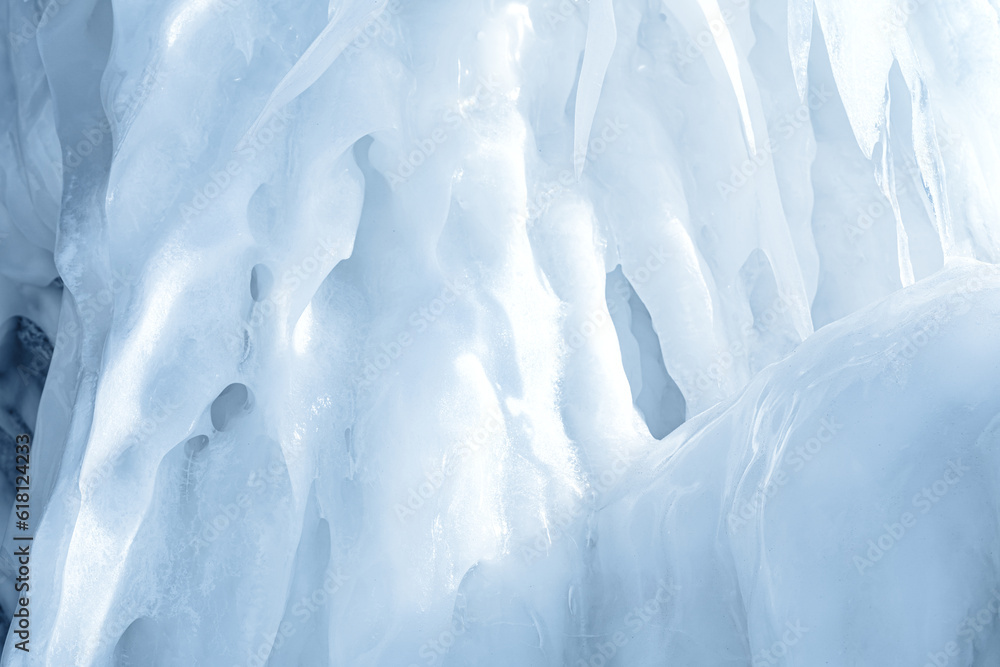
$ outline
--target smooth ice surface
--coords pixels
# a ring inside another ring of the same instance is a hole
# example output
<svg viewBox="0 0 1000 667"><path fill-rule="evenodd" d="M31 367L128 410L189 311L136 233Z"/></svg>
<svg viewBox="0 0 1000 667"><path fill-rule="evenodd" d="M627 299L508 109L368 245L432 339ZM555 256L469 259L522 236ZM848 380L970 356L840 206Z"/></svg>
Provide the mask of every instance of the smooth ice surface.
<svg viewBox="0 0 1000 667"><path fill-rule="evenodd" d="M0 90L0 505L9 515L0 551L0 619L8 625L18 608L14 436L31 433L30 654L11 623L0 661L4 667L619 665L997 665L1000 660L1000 197L1000 7L995 0L165 0L1 0Z"/></svg>

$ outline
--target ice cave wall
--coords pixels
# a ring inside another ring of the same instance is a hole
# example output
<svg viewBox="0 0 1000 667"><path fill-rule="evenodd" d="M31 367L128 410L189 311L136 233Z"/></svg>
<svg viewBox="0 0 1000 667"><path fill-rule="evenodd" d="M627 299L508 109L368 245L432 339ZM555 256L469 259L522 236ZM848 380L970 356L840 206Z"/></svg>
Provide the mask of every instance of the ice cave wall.
<svg viewBox="0 0 1000 667"><path fill-rule="evenodd" d="M769 365L792 356L803 369L824 340L833 378L839 345L863 336L873 355L892 346L929 298L909 285L930 276L939 299L953 293L969 260L996 263L1000 36L995 1L789 1L333 2L10 0L4 4L1 261L4 434L34 433L33 512L41 521L35 542L34 654L4 648L4 665L567 664L597 655L581 636L615 631L629 605L656 600L662 630L621 648L620 664L746 664L773 642L782 606L810 594L803 580L762 576L752 553L776 527L761 522L734 538L719 501L754 487L757 461L776 456L791 425L755 436L758 460L736 447L754 419L774 419L799 401L795 381ZM809 665L855 635L829 624L784 659ZM660 586L697 590L701 549L722 551L710 604ZM646 522L669 534L629 551L616 531ZM704 504L685 514L666 500L681 486ZM874 332L886 311L864 309L893 294L896 322ZM676 457L656 479L632 479L667 454ZM875 595L864 576L844 583L843 595ZM971 589L996 576L996 563L962 582ZM747 398L777 383L773 409ZM786 549L782 572L813 573ZM609 501L630 487L660 499ZM841 472L853 480L870 459L860 458ZM990 312L993 296L969 296L969 303ZM11 481L0 477L5 506L13 505ZM16 600L6 591L0 604L8 620ZM768 598L747 597L759 576ZM929 401L956 400L938 385ZM10 578L11 519L4 548ZM799 417L807 430L821 405ZM850 610L833 597L822 610Z"/></svg>

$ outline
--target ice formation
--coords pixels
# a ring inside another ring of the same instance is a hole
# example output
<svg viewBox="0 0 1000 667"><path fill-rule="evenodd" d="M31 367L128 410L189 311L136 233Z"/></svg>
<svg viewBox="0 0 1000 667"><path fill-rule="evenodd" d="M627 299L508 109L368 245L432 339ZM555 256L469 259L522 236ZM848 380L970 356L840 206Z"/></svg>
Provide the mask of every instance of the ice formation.
<svg viewBox="0 0 1000 667"><path fill-rule="evenodd" d="M0 616L7 627L3 667L524 666L1000 665L1000 73L1000 3L992 0L259 0L3 0L0 174L0 504L9 516L0 552ZM29 528L19 528L18 436L31 435ZM30 577L19 556L30 531Z"/></svg>

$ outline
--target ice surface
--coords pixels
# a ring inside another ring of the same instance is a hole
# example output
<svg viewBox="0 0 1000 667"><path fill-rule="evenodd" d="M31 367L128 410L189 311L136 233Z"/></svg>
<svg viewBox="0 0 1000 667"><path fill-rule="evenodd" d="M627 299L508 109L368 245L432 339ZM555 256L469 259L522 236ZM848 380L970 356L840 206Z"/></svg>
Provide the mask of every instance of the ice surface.
<svg viewBox="0 0 1000 667"><path fill-rule="evenodd" d="M995 665L1000 663L1000 269L1000 18L996 2L961 0L589 0L163 0L4 0L0 75L0 503L9 515L0 551L0 621L9 626L0 664L93 667L413 665ZM19 649L16 540L14 437L30 432L30 653Z"/></svg>

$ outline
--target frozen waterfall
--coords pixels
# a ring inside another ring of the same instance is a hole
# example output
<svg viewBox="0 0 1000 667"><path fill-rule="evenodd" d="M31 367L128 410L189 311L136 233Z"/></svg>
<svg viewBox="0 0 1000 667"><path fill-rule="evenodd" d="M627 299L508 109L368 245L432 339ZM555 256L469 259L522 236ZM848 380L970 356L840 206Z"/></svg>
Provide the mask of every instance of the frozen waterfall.
<svg viewBox="0 0 1000 667"><path fill-rule="evenodd" d="M641 667L998 666L1000 654L1000 1L974 0L0 0L0 119L0 510L8 516L0 548L0 628L6 628L2 667Z"/></svg>

